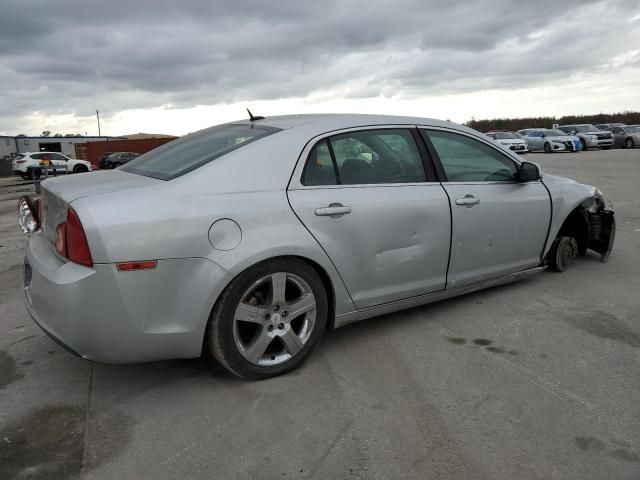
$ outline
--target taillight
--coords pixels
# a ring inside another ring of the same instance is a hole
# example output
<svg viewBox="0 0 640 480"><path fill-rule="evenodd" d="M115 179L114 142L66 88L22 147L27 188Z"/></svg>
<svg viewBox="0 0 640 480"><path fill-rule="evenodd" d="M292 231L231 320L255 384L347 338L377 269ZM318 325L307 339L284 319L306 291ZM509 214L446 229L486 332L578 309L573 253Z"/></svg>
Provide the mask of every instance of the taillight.
<svg viewBox="0 0 640 480"><path fill-rule="evenodd" d="M21 164L26 162L26 160L16 160L15 163L17 164Z"/></svg>
<svg viewBox="0 0 640 480"><path fill-rule="evenodd" d="M18 220L22 230L25 233L33 233L39 229L41 225L41 221L39 215L39 209L38 200L34 203L29 196L22 196L18 203Z"/></svg>
<svg viewBox="0 0 640 480"><path fill-rule="evenodd" d="M66 222L63 222L56 227L55 244L56 252L63 257L67 258L66 242Z"/></svg>
<svg viewBox="0 0 640 480"><path fill-rule="evenodd" d="M67 211L67 221L57 225L55 241L56 251L62 256L76 263L89 267L93 266L93 262L84 230L77 214L73 208L69 207Z"/></svg>

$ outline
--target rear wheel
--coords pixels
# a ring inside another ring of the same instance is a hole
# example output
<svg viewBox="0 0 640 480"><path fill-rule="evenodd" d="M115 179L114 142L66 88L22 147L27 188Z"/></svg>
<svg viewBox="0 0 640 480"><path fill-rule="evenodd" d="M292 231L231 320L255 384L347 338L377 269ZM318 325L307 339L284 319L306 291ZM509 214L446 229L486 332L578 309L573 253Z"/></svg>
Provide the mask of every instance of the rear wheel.
<svg viewBox="0 0 640 480"><path fill-rule="evenodd" d="M285 258L263 262L242 273L228 286L218 300L211 315L207 338L211 353L223 366L236 375L249 379L263 379L283 374L300 366L319 341L326 326L328 313L327 295L323 283L315 270L300 260Z"/></svg>
<svg viewBox="0 0 640 480"><path fill-rule="evenodd" d="M580 138L580 141L582 145L582 150L585 151L587 150L587 146L586 141L582 138Z"/></svg>
<svg viewBox="0 0 640 480"><path fill-rule="evenodd" d="M625 147L628 148L633 148L635 147L634 140L631 138L627 138L625 142Z"/></svg>
<svg viewBox="0 0 640 480"><path fill-rule="evenodd" d="M564 272L578 253L578 246L576 241L573 237L563 236L557 238L552 247L549 253L548 262L548 269L557 272Z"/></svg>
<svg viewBox="0 0 640 480"><path fill-rule="evenodd" d="M123 163L115 162L111 164L111 168L114 169L120 167L122 164Z"/></svg>
<svg viewBox="0 0 640 480"><path fill-rule="evenodd" d="M84 165L76 165L73 170L73 173L81 173L88 172L88 168Z"/></svg>
<svg viewBox="0 0 640 480"><path fill-rule="evenodd" d="M551 153L552 151L550 144L547 141L544 145L544 149L545 153Z"/></svg>

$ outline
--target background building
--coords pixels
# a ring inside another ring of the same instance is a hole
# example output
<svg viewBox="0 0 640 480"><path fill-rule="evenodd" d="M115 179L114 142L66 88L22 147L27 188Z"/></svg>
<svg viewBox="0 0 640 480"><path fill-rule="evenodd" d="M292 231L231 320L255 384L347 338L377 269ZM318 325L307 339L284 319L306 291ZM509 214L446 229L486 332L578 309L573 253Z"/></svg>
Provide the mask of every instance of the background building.
<svg viewBox="0 0 640 480"><path fill-rule="evenodd" d="M75 145L79 143L84 143L98 141L107 141L114 138L106 136L83 136L55 137L49 136L45 137L41 136L0 136L0 158L8 157L12 157L19 153L45 151L58 152L70 157L75 157Z"/></svg>

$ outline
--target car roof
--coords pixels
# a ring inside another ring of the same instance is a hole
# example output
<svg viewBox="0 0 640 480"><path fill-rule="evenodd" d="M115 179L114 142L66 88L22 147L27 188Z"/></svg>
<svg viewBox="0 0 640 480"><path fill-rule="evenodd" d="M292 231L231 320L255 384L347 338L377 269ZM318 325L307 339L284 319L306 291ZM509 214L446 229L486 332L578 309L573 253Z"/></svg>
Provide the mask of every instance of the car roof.
<svg viewBox="0 0 640 480"><path fill-rule="evenodd" d="M304 127L312 131L316 130L318 134L341 129L381 125L416 125L455 128L460 130L469 131L477 134L477 131L452 122L420 117L385 115L357 114L306 114L275 116L252 121L248 119L231 122L229 124L251 124L268 126L283 129L291 129Z"/></svg>
<svg viewBox="0 0 640 480"><path fill-rule="evenodd" d="M58 154L65 156L66 156L64 153L60 152L41 151L33 151L31 152L25 152L21 153L24 155L41 154L49 154L53 153Z"/></svg>

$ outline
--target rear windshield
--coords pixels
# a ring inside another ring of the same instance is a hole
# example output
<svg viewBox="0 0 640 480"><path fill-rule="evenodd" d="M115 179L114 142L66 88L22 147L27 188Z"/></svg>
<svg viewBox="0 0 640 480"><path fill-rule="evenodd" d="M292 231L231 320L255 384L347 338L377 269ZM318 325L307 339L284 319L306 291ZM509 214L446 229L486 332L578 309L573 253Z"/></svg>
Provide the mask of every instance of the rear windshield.
<svg viewBox="0 0 640 480"><path fill-rule="evenodd" d="M126 171L163 180L170 180L189 172L213 160L247 144L279 131L280 129L266 126L250 124L226 124L200 131L175 140L138 157L119 169Z"/></svg>

